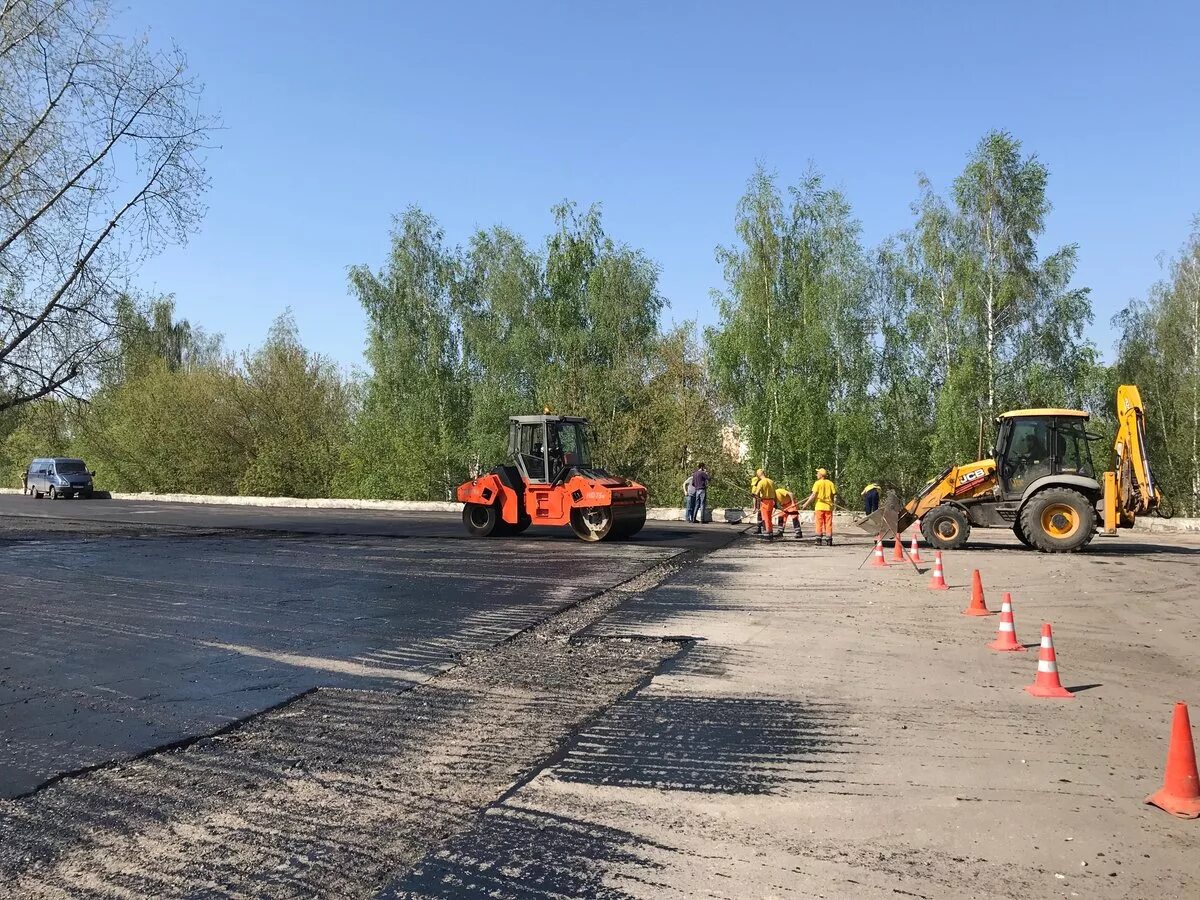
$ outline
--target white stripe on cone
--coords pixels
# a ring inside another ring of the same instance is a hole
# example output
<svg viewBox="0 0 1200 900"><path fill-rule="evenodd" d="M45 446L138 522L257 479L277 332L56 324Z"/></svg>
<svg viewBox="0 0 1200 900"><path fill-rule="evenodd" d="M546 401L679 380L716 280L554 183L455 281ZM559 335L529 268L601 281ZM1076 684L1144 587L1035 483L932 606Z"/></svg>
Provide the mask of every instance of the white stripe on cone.
<svg viewBox="0 0 1200 900"><path fill-rule="evenodd" d="M998 627L998 631L1003 632L1014 632L1015 630L1013 624L1014 623L1001 621Z"/></svg>
<svg viewBox="0 0 1200 900"><path fill-rule="evenodd" d="M1048 673L1052 672L1056 673L1057 671L1056 662L1052 660L1039 660L1038 665L1038 671Z"/></svg>

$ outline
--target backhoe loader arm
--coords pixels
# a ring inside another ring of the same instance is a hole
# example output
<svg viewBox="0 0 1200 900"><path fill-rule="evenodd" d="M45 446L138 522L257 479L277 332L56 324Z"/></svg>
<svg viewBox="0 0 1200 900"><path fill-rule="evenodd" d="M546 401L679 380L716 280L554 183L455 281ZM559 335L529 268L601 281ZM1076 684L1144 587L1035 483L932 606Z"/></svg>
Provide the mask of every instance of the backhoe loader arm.
<svg viewBox="0 0 1200 900"><path fill-rule="evenodd" d="M1121 385L1117 393L1117 432L1114 444L1115 470L1104 473L1104 530L1110 534L1117 529L1132 527L1138 515L1143 515L1157 509L1162 501L1162 494L1153 477L1146 448L1145 425L1145 413L1138 388L1132 385Z"/></svg>

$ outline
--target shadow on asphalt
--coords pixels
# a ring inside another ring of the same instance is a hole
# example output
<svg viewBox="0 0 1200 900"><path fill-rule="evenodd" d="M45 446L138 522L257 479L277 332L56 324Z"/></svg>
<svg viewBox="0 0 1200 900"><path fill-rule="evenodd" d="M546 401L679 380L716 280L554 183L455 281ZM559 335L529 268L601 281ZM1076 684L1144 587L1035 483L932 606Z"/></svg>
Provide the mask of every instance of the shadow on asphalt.
<svg viewBox="0 0 1200 900"><path fill-rule="evenodd" d="M1164 544L1148 543L1141 539L1136 542L1119 538L1096 538L1079 554L1085 557L1141 556L1148 555L1171 555L1196 556L1200 555L1200 546L1185 546L1174 544ZM943 551L956 553L976 551L1016 551L1027 552L1036 556L1041 555L1036 550L1025 548L1016 541L981 541L971 540L964 547L957 551Z"/></svg>
<svg viewBox="0 0 1200 900"><path fill-rule="evenodd" d="M376 896L383 900L405 897L440 898L499 898L505 900L580 897L620 900L632 896L603 883L610 866L619 865L652 870L662 867L647 860L644 851L651 848L668 849L625 831L528 808L506 804L489 811L474 828L424 859L408 874L389 885Z"/></svg>
<svg viewBox="0 0 1200 900"><path fill-rule="evenodd" d="M817 763L845 752L841 734L845 713L841 706L770 699L650 696L640 695L615 707L580 734L574 747L552 772L563 781L600 786L643 787L704 793L737 795L778 793L787 783L805 780L796 778L790 769L798 762Z"/></svg>

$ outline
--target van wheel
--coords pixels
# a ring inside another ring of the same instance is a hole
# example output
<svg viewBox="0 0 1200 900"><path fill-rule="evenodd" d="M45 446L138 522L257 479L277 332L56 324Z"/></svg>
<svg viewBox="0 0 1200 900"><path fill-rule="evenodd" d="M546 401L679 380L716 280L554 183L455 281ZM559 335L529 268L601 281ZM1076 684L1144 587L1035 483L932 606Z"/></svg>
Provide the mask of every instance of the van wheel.
<svg viewBox="0 0 1200 900"><path fill-rule="evenodd" d="M462 517L469 534L475 537L486 537L501 533L500 525L501 521L497 508L493 505L485 505L467 502L464 506Z"/></svg>
<svg viewBox="0 0 1200 900"><path fill-rule="evenodd" d="M58 499L58 493L55 487L52 485L49 489L48 496L51 501Z"/></svg>

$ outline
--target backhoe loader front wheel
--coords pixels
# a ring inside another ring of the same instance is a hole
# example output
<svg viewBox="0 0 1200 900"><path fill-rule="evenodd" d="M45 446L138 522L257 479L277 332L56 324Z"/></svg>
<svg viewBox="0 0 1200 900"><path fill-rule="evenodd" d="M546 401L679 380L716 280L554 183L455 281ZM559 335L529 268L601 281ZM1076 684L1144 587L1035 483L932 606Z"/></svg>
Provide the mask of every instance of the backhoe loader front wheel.
<svg viewBox="0 0 1200 900"><path fill-rule="evenodd" d="M963 546L969 537L971 526L964 512L956 506L946 504L937 507L924 515L921 521L921 531L929 546L939 550L954 550Z"/></svg>
<svg viewBox="0 0 1200 900"><path fill-rule="evenodd" d="M1022 525L1020 516L1018 516L1014 522L1013 530L1015 535L1024 546L1033 548L1033 545L1026 534Z"/></svg>
<svg viewBox="0 0 1200 900"><path fill-rule="evenodd" d="M1022 509L1020 515L1021 527L1032 547L1044 552L1073 552L1081 549L1089 543L1095 534L1095 511L1090 501L1083 494L1068 488L1050 488L1035 495Z"/></svg>
<svg viewBox="0 0 1200 900"><path fill-rule="evenodd" d="M575 507L571 512L570 524L576 536L585 541L592 542L604 540L613 529L614 517L612 508L608 506L599 506L595 507Z"/></svg>
<svg viewBox="0 0 1200 900"><path fill-rule="evenodd" d="M470 535L474 537L486 537L501 533L500 526L502 522L498 508L494 505L485 505L474 503L465 503L463 511L463 521Z"/></svg>

